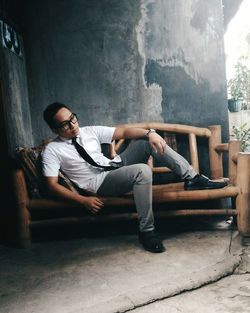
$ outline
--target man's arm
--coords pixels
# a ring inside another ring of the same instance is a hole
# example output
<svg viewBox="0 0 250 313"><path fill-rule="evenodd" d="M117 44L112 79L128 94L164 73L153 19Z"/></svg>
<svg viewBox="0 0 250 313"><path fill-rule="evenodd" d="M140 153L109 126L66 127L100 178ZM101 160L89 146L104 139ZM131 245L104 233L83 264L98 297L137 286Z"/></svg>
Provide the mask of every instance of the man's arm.
<svg viewBox="0 0 250 313"><path fill-rule="evenodd" d="M144 138L147 136L151 145L155 152L158 152L163 153L165 148L166 144L165 140L159 135L157 133L151 132L148 135L148 131L147 129L139 128L133 128L117 127L113 135L113 140L126 139L133 139Z"/></svg>
<svg viewBox="0 0 250 313"><path fill-rule="evenodd" d="M75 193L68 189L58 183L58 177L45 177L47 182L48 190L51 194L65 200L73 201L82 205L88 209L88 210L94 214L98 213L100 211L104 204L98 197L88 196L83 196L79 194Z"/></svg>

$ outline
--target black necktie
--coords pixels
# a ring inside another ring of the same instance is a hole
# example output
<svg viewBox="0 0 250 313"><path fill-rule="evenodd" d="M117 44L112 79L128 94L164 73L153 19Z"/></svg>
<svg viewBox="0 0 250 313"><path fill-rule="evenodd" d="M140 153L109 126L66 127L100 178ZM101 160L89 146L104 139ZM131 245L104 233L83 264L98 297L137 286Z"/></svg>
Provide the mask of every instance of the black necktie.
<svg viewBox="0 0 250 313"><path fill-rule="evenodd" d="M113 165L106 166L97 164L92 158L86 151L76 140L78 138L74 137L72 140L72 142L79 154L85 161L92 165L92 166L101 168L107 171L113 170L118 168L121 167L121 163L116 163L114 162L112 163Z"/></svg>

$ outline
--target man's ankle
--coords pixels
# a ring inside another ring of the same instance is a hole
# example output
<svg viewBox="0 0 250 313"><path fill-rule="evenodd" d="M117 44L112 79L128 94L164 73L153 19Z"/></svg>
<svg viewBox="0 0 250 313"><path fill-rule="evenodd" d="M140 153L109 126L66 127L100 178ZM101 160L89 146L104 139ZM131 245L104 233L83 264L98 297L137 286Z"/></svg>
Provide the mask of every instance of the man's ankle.
<svg viewBox="0 0 250 313"><path fill-rule="evenodd" d="M192 180L197 178L201 176L200 174L196 174L196 175L190 178L185 179L187 180Z"/></svg>

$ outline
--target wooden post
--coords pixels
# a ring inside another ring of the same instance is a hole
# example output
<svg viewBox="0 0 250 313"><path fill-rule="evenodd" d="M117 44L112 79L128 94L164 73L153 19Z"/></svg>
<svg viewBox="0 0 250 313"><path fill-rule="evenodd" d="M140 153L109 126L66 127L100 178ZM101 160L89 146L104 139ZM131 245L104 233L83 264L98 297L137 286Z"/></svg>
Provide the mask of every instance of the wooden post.
<svg viewBox="0 0 250 313"><path fill-rule="evenodd" d="M236 184L237 165L235 162L234 163L233 156L239 152L241 152L241 141L237 140L233 140L229 141L229 147L228 164L228 170L230 183L234 185Z"/></svg>
<svg viewBox="0 0 250 313"><path fill-rule="evenodd" d="M29 196L28 198L28 194L26 186L25 179L23 171L19 169L19 170L14 171L13 176L13 185L16 204L17 211L17 215L18 223L17 227L18 239L17 237L19 247L21 248L25 248L29 247L31 243L30 224L30 215L27 207Z"/></svg>
<svg viewBox="0 0 250 313"><path fill-rule="evenodd" d="M239 188L239 193L236 199L236 209L238 214L237 216L238 230L242 236L250 236L250 152L241 152L238 154L237 171L237 185Z"/></svg>
<svg viewBox="0 0 250 313"><path fill-rule="evenodd" d="M212 179L216 179L222 177L223 177L222 155L222 153L218 153L216 150L216 146L220 144L221 144L221 126L219 125L213 125L208 127L211 132L211 136L209 137L209 141L210 169L210 175Z"/></svg>
<svg viewBox="0 0 250 313"><path fill-rule="evenodd" d="M190 155L191 163L194 169L198 174L199 172L199 168L198 153L197 146L196 135L194 133L190 133L189 136L189 145Z"/></svg>

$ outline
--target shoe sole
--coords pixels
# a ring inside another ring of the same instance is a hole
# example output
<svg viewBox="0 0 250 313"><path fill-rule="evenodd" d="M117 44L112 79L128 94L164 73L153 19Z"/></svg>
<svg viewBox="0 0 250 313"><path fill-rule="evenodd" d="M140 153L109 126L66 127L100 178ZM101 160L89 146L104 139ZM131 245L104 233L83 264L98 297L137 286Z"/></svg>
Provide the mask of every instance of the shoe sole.
<svg viewBox="0 0 250 313"><path fill-rule="evenodd" d="M206 190L219 189L223 188L227 186L227 183L226 185L214 187L210 186L212 187L200 187L202 186L198 187L184 187L185 190Z"/></svg>
<svg viewBox="0 0 250 313"><path fill-rule="evenodd" d="M143 246L145 250L150 252L153 253L161 253L165 251L167 249L163 248L161 250L157 250L151 249L146 248Z"/></svg>
<svg viewBox="0 0 250 313"><path fill-rule="evenodd" d="M140 244L143 246L144 250L155 253L161 253L167 250L166 249L164 246L160 249L156 249L158 250L148 248L145 246L144 246L143 242L139 239Z"/></svg>

